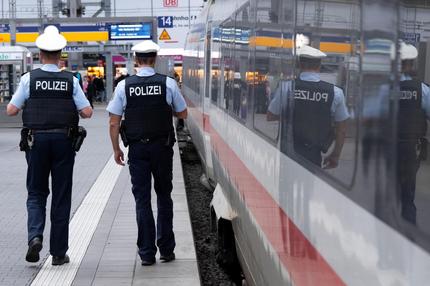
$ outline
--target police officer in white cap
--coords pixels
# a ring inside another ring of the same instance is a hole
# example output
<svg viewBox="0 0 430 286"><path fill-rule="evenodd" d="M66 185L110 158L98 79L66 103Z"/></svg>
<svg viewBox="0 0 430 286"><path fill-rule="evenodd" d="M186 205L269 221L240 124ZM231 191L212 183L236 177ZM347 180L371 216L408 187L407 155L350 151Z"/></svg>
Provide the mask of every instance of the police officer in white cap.
<svg viewBox="0 0 430 286"><path fill-rule="evenodd" d="M107 108L110 114L110 134L116 162L124 166L124 155L119 144L120 122L124 114L124 120L121 124L121 136L125 144L129 145L128 161L132 185L132 190L136 204L136 215L138 227L138 252L145 267L156 263L157 244L160 254L160 261L167 262L175 259L174 249L175 241L172 224L173 218L173 203L171 198L172 182L173 145L175 141L172 116L184 119L187 117L187 106L174 79L157 73L154 70L157 54L161 48L151 40L146 40L134 46L135 60L140 69L136 75L127 78L119 83L115 90L114 96ZM154 188L157 195L157 204L158 208L157 227L155 224L151 207L151 173L154 179Z"/></svg>
<svg viewBox="0 0 430 286"><path fill-rule="evenodd" d="M293 126L294 148L295 152L314 164L320 167L329 168L333 168L337 167L343 146L346 133L346 123L349 116L345 103L343 91L338 87L326 82L320 80L320 76L321 60L327 55L321 51L308 45L304 45L296 49L301 73L298 79L294 80L294 91L292 91L292 81L287 81L282 83L275 93L274 98L271 102L268 108L267 118L269 121L278 119L281 112L282 105L287 103L287 99L281 100L282 93L294 95L293 120ZM322 162L322 153L326 153L332 143L334 138L335 144L333 150ZM335 124L335 130L333 130L333 120Z"/></svg>
<svg viewBox="0 0 430 286"><path fill-rule="evenodd" d="M51 265L61 265L70 261L66 253L68 249L68 240L72 185L72 178L75 154L70 135L70 131L78 126L79 114L84 118L91 118L92 112L90 105L78 83L78 79L68 72L61 72L58 66L61 55L61 51L66 45L66 40L59 32L55 26L47 26L42 34L36 39L36 44L40 51L40 60L43 66L22 76L19 86L7 107L7 114L14 117L23 108L23 124L22 139L20 145L21 149L26 152L26 158L28 166L27 181L28 197L27 201L28 223L28 250L26 256L28 262L39 262L39 253L42 247L45 218L46 201L49 194L49 174L51 174L52 190L50 248L50 253L53 257Z"/></svg>
<svg viewBox="0 0 430 286"><path fill-rule="evenodd" d="M400 80L400 92L398 114L398 144L397 148L398 154L397 171L398 185L401 191L402 215L406 220L414 224L416 223L416 207L414 202L416 183L416 175L420 165L420 161L426 159L427 149L427 141L425 138L427 131L427 122L430 118L430 88L425 84L413 78L415 72L414 63L418 55L418 51L413 45L402 42L400 44L401 75Z"/></svg>

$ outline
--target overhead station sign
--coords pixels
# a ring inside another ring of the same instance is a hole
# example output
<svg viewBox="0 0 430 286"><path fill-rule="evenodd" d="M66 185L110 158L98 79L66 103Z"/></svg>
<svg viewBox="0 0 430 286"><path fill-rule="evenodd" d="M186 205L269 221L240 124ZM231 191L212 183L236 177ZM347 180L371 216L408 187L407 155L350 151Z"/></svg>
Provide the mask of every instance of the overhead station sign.
<svg viewBox="0 0 430 286"><path fill-rule="evenodd" d="M144 22L140 23L131 23L127 24L123 23L101 23L85 24L65 23L56 25L63 36L65 36L68 42L90 42L114 40L131 40L150 39L153 37L152 32L152 22ZM34 43L39 35L40 29L39 25L23 25L16 27L16 42L21 43ZM11 42L10 29L9 25L0 25L0 43L7 42Z"/></svg>
<svg viewBox="0 0 430 286"><path fill-rule="evenodd" d="M166 7L178 7L178 0L163 0L163 6Z"/></svg>
<svg viewBox="0 0 430 286"><path fill-rule="evenodd" d="M202 0L159 0L157 1L153 1L153 6L155 13L154 15L157 16L157 35L158 43L162 49L162 53L167 56L182 56L184 51L185 41L190 28L194 23L203 7Z"/></svg>
<svg viewBox="0 0 430 286"><path fill-rule="evenodd" d="M152 39L152 23L137 23L135 24L111 24L109 28L109 40L137 40Z"/></svg>

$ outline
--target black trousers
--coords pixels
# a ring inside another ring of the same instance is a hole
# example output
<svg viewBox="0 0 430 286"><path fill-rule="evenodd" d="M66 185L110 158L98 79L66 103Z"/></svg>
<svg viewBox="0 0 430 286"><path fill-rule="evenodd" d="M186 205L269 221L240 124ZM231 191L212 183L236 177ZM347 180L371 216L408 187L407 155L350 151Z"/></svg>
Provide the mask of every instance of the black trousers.
<svg viewBox="0 0 430 286"><path fill-rule="evenodd" d="M43 240L43 235L45 224L47 198L50 192L49 185L49 177L51 174L52 184L52 200L50 217L51 221L50 244L50 253L54 256L64 256L68 249L69 223L71 203L73 168L74 164L75 152L72 147L71 141L66 134L58 133L44 133L40 134L35 134L34 144L31 150L26 152L26 158L28 166L27 173L27 184L28 196L27 201L28 223L28 241L39 235Z"/></svg>
<svg viewBox="0 0 430 286"><path fill-rule="evenodd" d="M173 202L171 198L171 193L173 188L172 181L173 150L171 146L165 146L166 140L164 139L146 143L139 142L133 143L129 146L129 167L132 185L132 190L136 204L136 216L138 228L138 234L137 245L139 250L139 254L142 260L153 260L157 251L155 239L161 255L169 255L174 251L175 245L175 239L173 231ZM157 195L157 227L155 224L151 204L151 174L154 179L154 188Z"/></svg>
<svg viewBox="0 0 430 286"><path fill-rule="evenodd" d="M398 145L397 179L399 189L400 187L401 209L401 213L404 219L414 224L416 223L416 212L417 212L414 200L415 199L416 181L416 177L420 164L416 148L416 142L400 142Z"/></svg>

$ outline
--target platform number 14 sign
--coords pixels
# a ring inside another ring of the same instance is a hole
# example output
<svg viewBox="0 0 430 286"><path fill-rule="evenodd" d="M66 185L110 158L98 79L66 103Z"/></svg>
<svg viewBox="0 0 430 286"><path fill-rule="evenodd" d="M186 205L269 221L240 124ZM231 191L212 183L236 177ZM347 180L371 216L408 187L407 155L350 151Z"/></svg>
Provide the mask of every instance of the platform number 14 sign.
<svg viewBox="0 0 430 286"><path fill-rule="evenodd" d="M159 17L158 18L158 27L161 28L173 28L173 17L171 16L161 16Z"/></svg>
<svg viewBox="0 0 430 286"><path fill-rule="evenodd" d="M180 0L163 0L163 3L164 7L177 7L178 5L178 1Z"/></svg>

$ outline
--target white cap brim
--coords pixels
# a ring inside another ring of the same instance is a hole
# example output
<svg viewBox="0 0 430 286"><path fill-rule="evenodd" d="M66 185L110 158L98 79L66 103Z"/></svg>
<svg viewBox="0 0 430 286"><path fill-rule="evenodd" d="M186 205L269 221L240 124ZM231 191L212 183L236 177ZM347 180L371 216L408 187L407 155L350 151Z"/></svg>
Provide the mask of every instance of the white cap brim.
<svg viewBox="0 0 430 286"><path fill-rule="evenodd" d="M308 58L313 59L319 59L327 57L327 55L323 52L318 49L314 48L310 46L304 45L304 46L297 48L296 49L296 54L300 57Z"/></svg>
<svg viewBox="0 0 430 286"><path fill-rule="evenodd" d="M418 56L418 51L416 47L410 44L407 44L403 42L401 42L400 45L400 59L403 60L413 60L417 58Z"/></svg>
<svg viewBox="0 0 430 286"><path fill-rule="evenodd" d="M60 34L41 34L36 40L36 45L40 50L49 51L59 51L63 49L67 44L67 39L66 41L65 37Z"/></svg>
<svg viewBox="0 0 430 286"><path fill-rule="evenodd" d="M141 54L150 53L158 53L160 50L160 46L158 45L154 42L150 40L145 40L133 46L131 50L136 53L143 53Z"/></svg>

